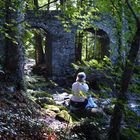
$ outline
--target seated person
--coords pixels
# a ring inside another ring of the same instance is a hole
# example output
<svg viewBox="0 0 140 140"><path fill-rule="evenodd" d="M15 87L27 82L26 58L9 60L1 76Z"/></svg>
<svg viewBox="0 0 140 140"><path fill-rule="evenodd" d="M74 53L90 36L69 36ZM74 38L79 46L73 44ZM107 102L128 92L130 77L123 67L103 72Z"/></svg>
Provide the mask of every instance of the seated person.
<svg viewBox="0 0 140 140"><path fill-rule="evenodd" d="M77 81L73 83L72 88L73 96L71 97L70 104L70 109L71 111L80 110L85 108L88 102L88 99L87 101L86 96L84 96L88 91L89 89L88 84L87 86L85 79L86 81L86 74L83 72L79 72L81 73L78 73L76 80Z"/></svg>

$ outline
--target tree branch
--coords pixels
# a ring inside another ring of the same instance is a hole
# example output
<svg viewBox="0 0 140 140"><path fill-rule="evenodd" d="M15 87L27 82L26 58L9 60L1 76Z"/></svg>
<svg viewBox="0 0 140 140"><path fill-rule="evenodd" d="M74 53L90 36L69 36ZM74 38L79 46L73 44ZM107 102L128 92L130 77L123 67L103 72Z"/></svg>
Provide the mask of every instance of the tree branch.
<svg viewBox="0 0 140 140"><path fill-rule="evenodd" d="M57 2L59 0L55 0L53 1L48 3L43 5L44 6L42 6L37 9L40 9L51 4L52 3Z"/></svg>
<svg viewBox="0 0 140 140"><path fill-rule="evenodd" d="M136 20L137 26L140 24L140 22L133 9L128 1L129 0L126 0L127 5L133 15L135 20Z"/></svg>

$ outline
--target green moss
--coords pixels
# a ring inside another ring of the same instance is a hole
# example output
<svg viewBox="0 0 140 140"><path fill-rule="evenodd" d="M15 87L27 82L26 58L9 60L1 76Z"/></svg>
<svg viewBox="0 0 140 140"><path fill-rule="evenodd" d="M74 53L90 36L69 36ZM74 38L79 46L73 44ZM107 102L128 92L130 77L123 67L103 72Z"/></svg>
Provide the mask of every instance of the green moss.
<svg viewBox="0 0 140 140"><path fill-rule="evenodd" d="M44 108L47 109L51 110L58 113L59 111L60 113L60 110L57 106L53 105L45 105Z"/></svg>
<svg viewBox="0 0 140 140"><path fill-rule="evenodd" d="M31 90L27 90L27 92L31 94L33 96L37 98L40 97L48 97L52 98L52 95L49 93L45 91L37 91Z"/></svg>
<svg viewBox="0 0 140 140"><path fill-rule="evenodd" d="M60 110L64 110L68 111L68 109L64 106L57 106Z"/></svg>
<svg viewBox="0 0 140 140"><path fill-rule="evenodd" d="M69 111L63 110L57 114L56 119L60 120L61 122L62 120L67 122L72 123L72 118L68 112Z"/></svg>

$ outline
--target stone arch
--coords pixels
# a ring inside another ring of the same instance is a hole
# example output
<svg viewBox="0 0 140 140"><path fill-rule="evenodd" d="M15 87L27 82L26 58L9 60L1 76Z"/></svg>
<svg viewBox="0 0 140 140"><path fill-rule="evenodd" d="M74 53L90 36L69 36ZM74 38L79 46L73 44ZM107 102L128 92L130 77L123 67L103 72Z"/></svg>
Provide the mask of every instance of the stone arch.
<svg viewBox="0 0 140 140"><path fill-rule="evenodd" d="M93 28L88 28L83 30L86 31L93 33L91 34L96 34L96 35L100 42L101 46L100 45L101 49L101 50L100 54L101 52L100 56L101 54L101 59L103 59L105 55L109 57L109 49L110 39L108 35L104 30L100 29L99 29L95 31L95 29Z"/></svg>
<svg viewBox="0 0 140 140"><path fill-rule="evenodd" d="M37 28L41 28L44 29L47 33L47 38L49 38L49 44L46 48L46 49L48 53L46 56L46 59L50 60L48 62L50 63L46 63L46 66L49 67L48 71L48 75L56 77L55 76L60 77L70 73L69 69L71 66L71 62L72 64L75 60L75 48L74 50L75 42L75 29L72 29L71 32L66 32L64 29L64 27L60 20L59 20L55 17L59 14L57 10L57 13L51 13L43 12L38 15L40 16L36 16L34 13L30 12L26 17L26 21L31 25L31 27Z"/></svg>
<svg viewBox="0 0 140 140"><path fill-rule="evenodd" d="M37 26L33 25L35 26L29 25L32 27L29 29L33 30L34 38L34 44L33 42L34 48L34 54L35 62L36 62L34 67L33 68L33 72L37 74L41 74L45 76L51 76L52 70L52 60L51 56L52 52L52 42L51 35L48 31L43 28L39 27L41 26ZM44 43L43 38L45 38L45 42ZM44 69L43 72L42 74L42 69ZM43 43L44 45L41 44Z"/></svg>
<svg viewBox="0 0 140 140"><path fill-rule="evenodd" d="M77 39L75 40L77 40L75 49L76 53L76 60L81 61L82 57L82 50L83 46L82 42L85 32L89 33L93 33L92 34L95 39L95 35L97 39L100 44L100 51L99 53L100 57L99 57L101 61L103 59L105 55L109 57L109 49L110 49L109 47L110 43L110 39L108 35L104 30L100 29L99 29L95 31L94 28L87 28L83 30L83 33L79 33L76 37ZM94 56L94 58L97 58L97 56ZM87 51L86 49L85 51Z"/></svg>

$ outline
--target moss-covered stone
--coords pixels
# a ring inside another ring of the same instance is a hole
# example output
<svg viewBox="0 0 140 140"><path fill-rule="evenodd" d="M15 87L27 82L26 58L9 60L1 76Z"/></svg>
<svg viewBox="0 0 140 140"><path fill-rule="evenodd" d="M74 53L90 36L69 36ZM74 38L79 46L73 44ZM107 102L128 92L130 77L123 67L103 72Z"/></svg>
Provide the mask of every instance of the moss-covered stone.
<svg viewBox="0 0 140 140"><path fill-rule="evenodd" d="M47 116L45 115L52 117L50 118L55 118L56 117L56 113L54 111L47 109L43 109L42 107L42 112L43 114L41 115L45 116Z"/></svg>
<svg viewBox="0 0 140 140"><path fill-rule="evenodd" d="M72 118L68 112L69 111L63 110L56 115L56 119L58 119L60 121L65 121L71 123L72 123Z"/></svg>
<svg viewBox="0 0 140 140"><path fill-rule="evenodd" d="M51 110L58 113L59 111L60 113L60 109L56 106L52 105L45 105L44 108L47 109Z"/></svg>
<svg viewBox="0 0 140 140"><path fill-rule="evenodd" d="M57 106L60 110L64 110L68 111L68 109L64 106Z"/></svg>

